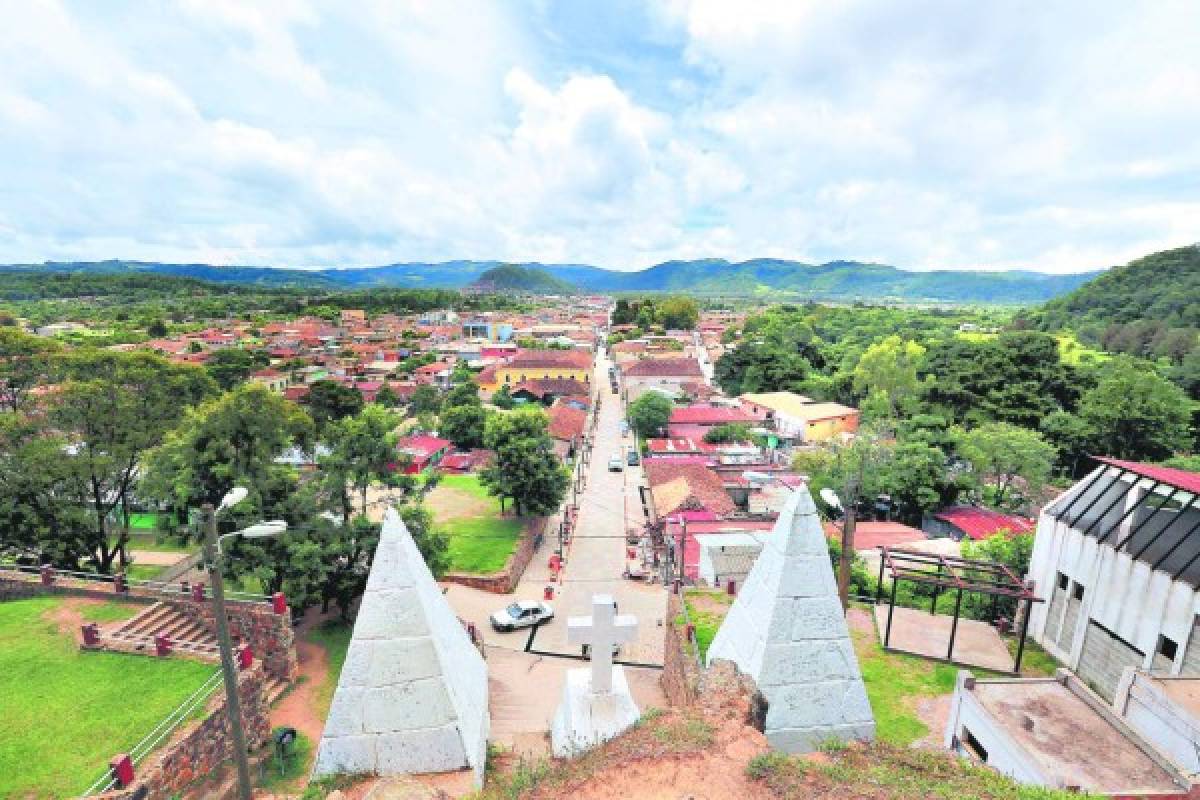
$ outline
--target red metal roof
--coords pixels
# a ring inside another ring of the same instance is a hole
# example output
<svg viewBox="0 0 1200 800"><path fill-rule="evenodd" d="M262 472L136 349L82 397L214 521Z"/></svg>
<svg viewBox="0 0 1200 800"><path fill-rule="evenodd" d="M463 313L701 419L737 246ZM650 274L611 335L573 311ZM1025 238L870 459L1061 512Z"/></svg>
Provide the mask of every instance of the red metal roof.
<svg viewBox="0 0 1200 800"><path fill-rule="evenodd" d="M716 425L736 423L750 423L757 422L757 418L740 408L722 407L699 405L672 408L668 423L675 425Z"/></svg>
<svg viewBox="0 0 1200 800"><path fill-rule="evenodd" d="M1098 462L1130 471L1135 474L1200 496L1200 474L1171 467L1127 461L1103 457L1093 457Z"/></svg>
<svg viewBox="0 0 1200 800"><path fill-rule="evenodd" d="M995 510L973 506L956 506L944 509L934 514L934 518L944 521L960 529L968 537L974 540L982 540L1002 530L1007 530L1017 533L1028 533L1034 531L1035 525L1033 520L1017 516L1004 514Z"/></svg>
<svg viewBox="0 0 1200 800"><path fill-rule="evenodd" d="M419 435L401 438L397 443L397 449L403 452L407 452L415 456L428 457L453 445L452 441L428 435Z"/></svg>
<svg viewBox="0 0 1200 800"><path fill-rule="evenodd" d="M897 522L871 521L860 521L855 524L854 541L855 551L873 550L883 546L897 546L925 540L929 538L925 532ZM828 538L840 541L842 536L841 524L826 521L823 527Z"/></svg>

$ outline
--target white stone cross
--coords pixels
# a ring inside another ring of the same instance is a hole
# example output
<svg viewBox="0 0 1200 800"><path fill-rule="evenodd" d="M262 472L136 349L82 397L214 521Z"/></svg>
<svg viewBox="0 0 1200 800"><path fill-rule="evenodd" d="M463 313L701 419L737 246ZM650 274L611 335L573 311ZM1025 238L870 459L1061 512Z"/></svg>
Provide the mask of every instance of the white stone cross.
<svg viewBox="0 0 1200 800"><path fill-rule="evenodd" d="M593 608L592 617L569 617L567 621L568 644L589 644L591 656L591 692L597 694L610 692L612 687L613 646L633 641L636 637L637 621L633 615L617 615L612 595L598 594L592 597Z"/></svg>

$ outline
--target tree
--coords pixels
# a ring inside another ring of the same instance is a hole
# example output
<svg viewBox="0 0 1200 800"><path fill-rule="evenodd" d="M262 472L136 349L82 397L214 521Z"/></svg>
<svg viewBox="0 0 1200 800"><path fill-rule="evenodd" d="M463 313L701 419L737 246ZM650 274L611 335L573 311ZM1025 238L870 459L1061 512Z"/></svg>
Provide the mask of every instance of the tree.
<svg viewBox="0 0 1200 800"><path fill-rule="evenodd" d="M168 329L164 321L160 318L154 318L147 326L146 331L147 335L157 338L168 336Z"/></svg>
<svg viewBox="0 0 1200 800"><path fill-rule="evenodd" d="M414 414L427 413L437 414L441 408L441 398L438 392L433 386L423 385L416 388L410 397L410 409Z"/></svg>
<svg viewBox="0 0 1200 800"><path fill-rule="evenodd" d="M330 380L319 380L310 385L310 389L304 400L318 432L324 431L329 424L357 414L363 407L363 399L361 393L355 389Z"/></svg>
<svg viewBox="0 0 1200 800"><path fill-rule="evenodd" d="M705 442L713 444L755 442L756 438L748 424L744 423L728 423L711 427L703 437Z"/></svg>
<svg viewBox="0 0 1200 800"><path fill-rule="evenodd" d="M1123 356L1114 358L1104 366L1097 385L1085 394L1080 402L1079 415L1083 422L1096 432L1094 446L1102 454L1121 459L1159 461L1187 447L1191 403L1181 389L1157 374L1151 365Z"/></svg>
<svg viewBox="0 0 1200 800"><path fill-rule="evenodd" d="M1023 579L1028 575L1035 536L1031 533L1018 534L1007 530L1001 530L981 541L964 540L962 547L963 558L996 562L1007 566L1018 579ZM966 597L968 614L975 619L991 619L991 599L971 592ZM1001 596L995 599L995 614L1013 619L1017 610L1015 598Z"/></svg>
<svg viewBox="0 0 1200 800"><path fill-rule="evenodd" d="M691 330L695 328L699 317L699 309L694 299L684 295L667 297L656 304L656 321L668 330Z"/></svg>
<svg viewBox="0 0 1200 800"><path fill-rule="evenodd" d="M925 348L916 342L905 340L895 334L872 344L861 356L853 372L853 385L855 390L863 395L880 393L887 401L892 418L910 410L919 393L922 384L917 375L923 364Z"/></svg>
<svg viewBox="0 0 1200 800"><path fill-rule="evenodd" d="M211 354L206 362L205 367L221 389L227 391L247 380L252 372L270 365L270 360L265 352L227 348L217 350Z"/></svg>
<svg viewBox="0 0 1200 800"><path fill-rule="evenodd" d="M1079 469L1085 458L1093 450L1093 443L1096 439L1096 431L1079 415L1059 410L1047 415L1040 423L1039 430L1057 451L1057 462L1065 468L1069 477L1077 477Z"/></svg>
<svg viewBox="0 0 1200 800"><path fill-rule="evenodd" d="M960 450L970 463L977 477L992 493L991 501L999 507L1015 500L1008 493L1019 483L1024 487L1023 498L1028 499L1036 496L1048 478L1055 455L1054 448L1037 432L1005 423L990 423L966 432Z"/></svg>
<svg viewBox="0 0 1200 800"><path fill-rule="evenodd" d="M85 538L90 557L97 571L108 572L114 559L120 554L124 565L124 547L128 536L129 502L141 461L183 417L185 409L216 391L213 382L200 367L172 364L152 353L81 350L64 355L57 364L63 381L47 403L47 422L66 437L69 444L64 456L73 479L73 491L63 501L74 502L89 510L90 525ZM110 527L120 529L116 538L110 541Z"/></svg>
<svg viewBox="0 0 1200 800"><path fill-rule="evenodd" d="M520 409L507 414L496 414L488 419L485 429L484 444L496 453L492 464L480 473L480 480L493 496L512 499L517 515L542 515L551 513L561 505L570 481L568 472L555 455L552 441L547 431L548 417L541 409Z"/></svg>
<svg viewBox="0 0 1200 800"><path fill-rule="evenodd" d="M145 497L163 502L181 523L188 519L188 512L208 502L216 505L233 486L247 487L250 497L219 520L226 530L233 530L239 521L251 523L264 519L281 518L299 524L312 518L297 517L299 507L309 502L306 498L290 499L298 483L294 469L275 460L293 446L309 449L313 438L313 422L299 407L259 385L247 384L189 411L181 424L146 459L146 473L141 485Z"/></svg>
<svg viewBox="0 0 1200 800"><path fill-rule="evenodd" d="M326 612L331 602L337 603L342 620L348 620L354 598L362 594L366 586L381 531L381 525L370 521L365 516L355 516L338 528L334 527L323 537L325 545L323 554L328 564L320 590L322 606L322 612Z"/></svg>
<svg viewBox="0 0 1200 800"><path fill-rule="evenodd" d="M357 492L359 499L358 514L366 515L368 511L368 491L373 482L391 483L396 479L391 467L397 462L395 429L399 421L397 415L378 405L372 404L364 407L359 414L330 423L326 430L325 440L330 452L319 459L319 466L325 479L327 495L335 500L335 509L341 513L344 523L349 523L352 511L347 496L348 491Z"/></svg>
<svg viewBox="0 0 1200 800"><path fill-rule="evenodd" d="M941 449L920 441L899 442L893 450L882 477L880 485L891 498L900 518L910 524L919 525L925 513L943 505L957 493L957 489L948 477L945 453Z"/></svg>
<svg viewBox="0 0 1200 800"><path fill-rule="evenodd" d="M464 449L478 448L483 446L485 426L488 414L482 406L466 404L447 408L440 416L439 433L450 440L458 447Z"/></svg>
<svg viewBox="0 0 1200 800"><path fill-rule="evenodd" d="M25 410L29 390L48 380L52 358L60 349L58 344L52 340L27 334L15 328L0 327L0 408L15 412Z"/></svg>
<svg viewBox="0 0 1200 800"><path fill-rule="evenodd" d="M393 389L386 382L375 395L375 403L389 409L394 408L399 405L400 401L399 397Z"/></svg>
<svg viewBox="0 0 1200 800"><path fill-rule="evenodd" d="M673 405L671 400L658 392L648 391L629 405L627 413L630 423L636 432L643 437L661 436L668 424Z"/></svg>
<svg viewBox="0 0 1200 800"><path fill-rule="evenodd" d="M477 385L469 381L465 383L460 383L451 388L447 393L444 400L443 407L450 408L467 405L471 405L480 406L482 401L479 396L479 389Z"/></svg>
<svg viewBox="0 0 1200 800"><path fill-rule="evenodd" d="M436 579L440 579L449 568L450 560L448 549L449 540L445 533L437 529L434 525L432 515L424 505L419 503L411 503L400 507L399 513L424 560Z"/></svg>
<svg viewBox="0 0 1200 800"><path fill-rule="evenodd" d="M497 391L493 393L491 401L494 406L501 409L510 409L515 406L515 402L507 385L500 387Z"/></svg>

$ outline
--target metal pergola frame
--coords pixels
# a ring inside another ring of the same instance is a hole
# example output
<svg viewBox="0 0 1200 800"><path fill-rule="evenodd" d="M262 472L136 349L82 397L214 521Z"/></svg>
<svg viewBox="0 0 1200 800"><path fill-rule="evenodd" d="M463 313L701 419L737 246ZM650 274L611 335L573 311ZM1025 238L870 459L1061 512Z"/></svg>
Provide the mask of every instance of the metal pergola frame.
<svg viewBox="0 0 1200 800"><path fill-rule="evenodd" d="M954 591L956 596L948 646L945 661L954 662L953 653L960 615L963 595L970 592L992 597L993 617L997 597L1011 597L1017 599L1019 612L1021 602L1025 603L1013 673L1019 674L1027 637L1033 602L1044 602L1007 566L997 562L964 558L884 545L880 547L881 555L875 602L878 606L882 601L885 567L892 578L887 618L883 640L884 649L889 650L897 590L900 580L935 586L929 613L935 613L938 598L942 590Z"/></svg>

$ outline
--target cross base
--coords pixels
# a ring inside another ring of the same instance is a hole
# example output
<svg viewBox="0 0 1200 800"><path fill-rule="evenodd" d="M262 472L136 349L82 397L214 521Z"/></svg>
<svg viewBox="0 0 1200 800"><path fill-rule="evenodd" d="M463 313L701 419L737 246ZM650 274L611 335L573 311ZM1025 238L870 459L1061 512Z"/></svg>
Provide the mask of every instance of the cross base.
<svg viewBox="0 0 1200 800"><path fill-rule="evenodd" d="M574 756L613 738L633 726L641 715L630 692L623 667L613 667L611 692L593 693L591 687L591 669L572 669L567 672L562 698L552 723L551 736L553 754L558 757Z"/></svg>

